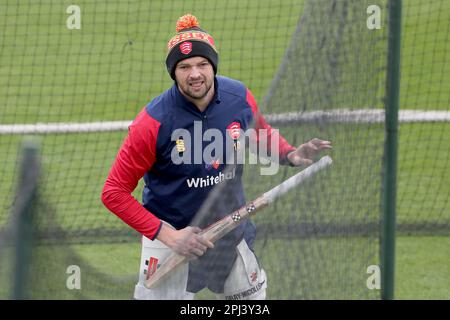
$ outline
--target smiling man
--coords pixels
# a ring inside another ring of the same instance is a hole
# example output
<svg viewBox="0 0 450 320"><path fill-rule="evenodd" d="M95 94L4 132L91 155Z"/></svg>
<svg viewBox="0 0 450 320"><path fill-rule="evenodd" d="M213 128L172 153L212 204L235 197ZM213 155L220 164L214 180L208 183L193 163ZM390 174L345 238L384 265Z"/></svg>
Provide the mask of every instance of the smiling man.
<svg viewBox="0 0 450 320"><path fill-rule="evenodd" d="M215 92L214 87L214 75L213 68L209 60L203 57L193 57L180 61L175 68L175 77L180 93L184 95L188 100L196 105L201 112L204 111L213 97Z"/></svg>
<svg viewBox="0 0 450 320"><path fill-rule="evenodd" d="M276 148L271 149L271 153L276 153L281 164L295 166L311 164L319 151L332 148L330 142L314 139L295 148L266 123L250 90L239 81L217 75L218 53L212 36L200 28L197 19L191 15L186 15L177 20L176 35L169 40L166 61L167 70L175 82L173 86L147 104L129 127L129 131L106 180L102 194L102 201L106 207L143 236L139 281L135 288L134 299L193 299L196 292L208 287L221 299L264 299L267 283L264 271L259 264L252 247L256 233L254 224L247 221L214 244L202 238L199 227L192 225L193 219L213 189L217 186L227 184L226 192L222 192L210 217L208 223L215 221L244 205L245 201L242 179L243 164L235 165L229 170L224 160L234 156L240 147L239 140L242 131L254 128L258 140L264 131L264 141L275 141ZM210 130L221 135L223 150L218 150L216 158L208 161L196 158L193 145L198 146L203 150L209 148L206 142L191 144L185 137L172 137L179 129L195 138L195 129L200 127L203 134ZM190 263L180 268L155 289L145 289L144 282L157 268L172 251L190 258ZM141 204L131 195L142 177L145 183ZM174 161L173 155L194 154L194 164ZM226 140L232 141L231 148L227 146Z"/></svg>

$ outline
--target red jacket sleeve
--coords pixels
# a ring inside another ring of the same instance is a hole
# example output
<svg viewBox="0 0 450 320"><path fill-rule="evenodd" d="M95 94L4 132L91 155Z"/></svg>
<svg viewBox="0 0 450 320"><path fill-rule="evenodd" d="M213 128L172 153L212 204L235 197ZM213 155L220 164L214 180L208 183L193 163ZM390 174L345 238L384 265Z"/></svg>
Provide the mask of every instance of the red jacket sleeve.
<svg viewBox="0 0 450 320"><path fill-rule="evenodd" d="M252 110L253 114L257 140L259 141L259 129L267 129L267 136L268 150L270 150L271 143L270 142L274 139L278 139L280 163L287 163L287 157L288 153L296 149L296 148L290 145L287 141L278 131L273 129L265 120L263 116L260 112L257 105L256 101L249 89L247 89L247 102L250 106Z"/></svg>
<svg viewBox="0 0 450 320"><path fill-rule="evenodd" d="M156 159L156 142L160 123L147 114L145 107L139 114L130 126L128 134L121 147L104 185L101 197L103 204L127 224L148 238L153 240L157 235L161 226L161 221L141 205L132 195L132 193L140 180L148 170L150 170Z"/></svg>

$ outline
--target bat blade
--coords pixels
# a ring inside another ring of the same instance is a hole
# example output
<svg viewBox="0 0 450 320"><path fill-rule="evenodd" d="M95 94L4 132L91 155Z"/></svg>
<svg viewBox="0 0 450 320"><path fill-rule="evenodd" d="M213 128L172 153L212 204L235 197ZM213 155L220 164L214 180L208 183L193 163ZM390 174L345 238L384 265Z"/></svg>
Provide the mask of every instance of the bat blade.
<svg viewBox="0 0 450 320"><path fill-rule="evenodd" d="M149 289L154 287L159 283L178 267L189 260L185 257L174 252L172 252L167 258L163 264L156 270L156 272L152 275L144 282L144 286Z"/></svg>

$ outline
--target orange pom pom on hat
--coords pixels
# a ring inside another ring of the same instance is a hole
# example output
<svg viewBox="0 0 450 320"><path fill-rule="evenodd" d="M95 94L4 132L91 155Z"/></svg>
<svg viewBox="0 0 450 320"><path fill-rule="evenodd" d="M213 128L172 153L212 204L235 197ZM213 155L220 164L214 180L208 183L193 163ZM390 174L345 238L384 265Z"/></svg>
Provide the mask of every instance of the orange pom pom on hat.
<svg viewBox="0 0 450 320"><path fill-rule="evenodd" d="M185 59L196 56L201 56L209 60L213 67L215 75L217 73L218 53L212 36L200 28L197 18L190 14L186 14L178 19L176 26L176 30L177 34L170 39L167 46L166 66L171 78L175 80L175 68L178 62Z"/></svg>

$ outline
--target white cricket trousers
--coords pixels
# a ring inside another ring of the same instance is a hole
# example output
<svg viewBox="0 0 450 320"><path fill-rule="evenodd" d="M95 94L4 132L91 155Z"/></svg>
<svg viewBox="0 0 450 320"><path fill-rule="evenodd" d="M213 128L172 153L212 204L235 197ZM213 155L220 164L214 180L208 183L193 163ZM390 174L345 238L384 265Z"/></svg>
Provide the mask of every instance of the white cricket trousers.
<svg viewBox="0 0 450 320"><path fill-rule="evenodd" d="M171 253L170 249L157 239L153 241L143 236L140 266L139 280L135 287L134 298L138 300L191 300L195 298L195 294L186 291L188 278L189 264L187 263L176 268L173 273L165 279L154 288L150 289L145 288L144 283L148 274L152 274L156 269L167 257ZM229 275L224 284L224 292L220 294L216 294L217 299L226 300L264 300L266 296L267 281L265 272L259 265L255 255L249 248L245 240L242 240L236 248L237 252L237 257Z"/></svg>

